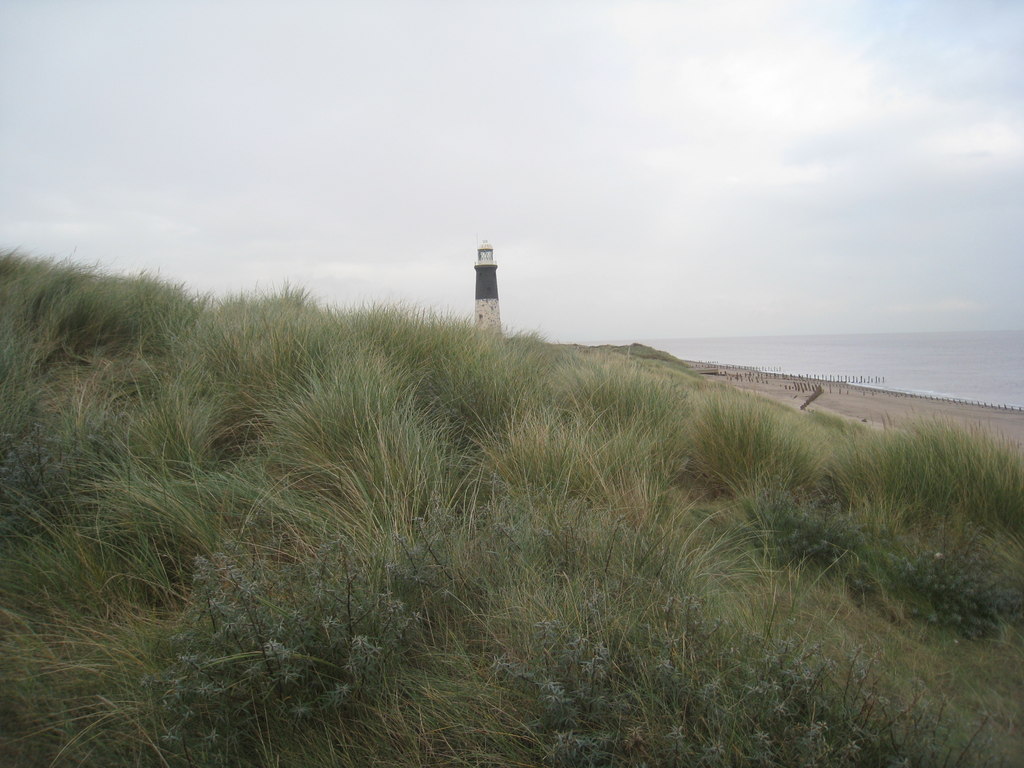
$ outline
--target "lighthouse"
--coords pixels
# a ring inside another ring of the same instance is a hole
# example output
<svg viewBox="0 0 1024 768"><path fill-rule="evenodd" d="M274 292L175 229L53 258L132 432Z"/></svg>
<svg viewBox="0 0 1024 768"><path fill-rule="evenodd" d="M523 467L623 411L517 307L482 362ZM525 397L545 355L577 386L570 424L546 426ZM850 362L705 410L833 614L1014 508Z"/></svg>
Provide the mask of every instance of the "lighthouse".
<svg viewBox="0 0 1024 768"><path fill-rule="evenodd" d="M489 242L485 241L478 246L477 260L475 264L476 278L475 307L477 327L501 332L501 327L496 276L497 266L493 257L493 248Z"/></svg>

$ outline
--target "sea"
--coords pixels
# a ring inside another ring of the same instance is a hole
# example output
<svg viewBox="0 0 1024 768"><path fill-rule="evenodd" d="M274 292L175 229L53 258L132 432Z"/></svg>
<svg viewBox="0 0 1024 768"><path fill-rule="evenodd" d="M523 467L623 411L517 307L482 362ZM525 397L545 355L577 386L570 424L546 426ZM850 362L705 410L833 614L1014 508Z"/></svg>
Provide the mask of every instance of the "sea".
<svg viewBox="0 0 1024 768"><path fill-rule="evenodd" d="M1024 406L1024 330L1011 331L850 334L704 338L645 339L640 342L686 360L745 366L768 371L861 381L867 386L903 392L1001 405Z"/></svg>

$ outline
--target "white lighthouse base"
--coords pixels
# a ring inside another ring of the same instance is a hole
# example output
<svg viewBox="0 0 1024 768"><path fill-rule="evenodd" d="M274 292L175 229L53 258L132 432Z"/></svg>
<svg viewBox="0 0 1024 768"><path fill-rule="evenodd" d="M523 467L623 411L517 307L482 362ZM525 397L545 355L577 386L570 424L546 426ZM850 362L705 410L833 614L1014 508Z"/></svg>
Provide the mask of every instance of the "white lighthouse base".
<svg viewBox="0 0 1024 768"><path fill-rule="evenodd" d="M498 299L492 298L490 299L478 299L475 304L476 316L476 327L501 332L501 325Z"/></svg>

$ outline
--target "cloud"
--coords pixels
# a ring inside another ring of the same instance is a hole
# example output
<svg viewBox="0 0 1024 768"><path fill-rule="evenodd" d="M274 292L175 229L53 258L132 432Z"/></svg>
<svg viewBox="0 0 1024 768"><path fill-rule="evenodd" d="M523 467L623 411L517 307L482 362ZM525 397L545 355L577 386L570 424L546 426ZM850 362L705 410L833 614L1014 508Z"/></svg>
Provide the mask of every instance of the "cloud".
<svg viewBox="0 0 1024 768"><path fill-rule="evenodd" d="M1024 327L1024 313L1012 287L1024 279L1018 213L1024 203L1024 23L1015 3L888 3L728 0L718 3L318 3L79 3L54 1L9 7L0 30L0 99L16 105L0 126L0 244L96 261L118 269L153 269L203 290L227 291L288 281L305 283L330 302L401 300L469 313L476 237L496 244L504 316L508 323L563 339L920 329L956 322L978 328ZM974 304L972 311L935 310L952 295Z"/></svg>

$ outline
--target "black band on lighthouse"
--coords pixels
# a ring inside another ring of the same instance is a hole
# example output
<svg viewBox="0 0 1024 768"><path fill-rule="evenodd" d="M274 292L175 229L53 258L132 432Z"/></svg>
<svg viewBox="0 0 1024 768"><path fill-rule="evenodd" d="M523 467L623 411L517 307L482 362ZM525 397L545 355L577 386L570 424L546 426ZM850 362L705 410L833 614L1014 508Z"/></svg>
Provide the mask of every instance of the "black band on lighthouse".
<svg viewBox="0 0 1024 768"><path fill-rule="evenodd" d="M498 294L496 276L497 265L475 265L476 273L476 300L493 299L498 299Z"/></svg>

